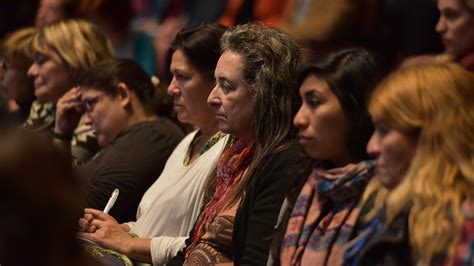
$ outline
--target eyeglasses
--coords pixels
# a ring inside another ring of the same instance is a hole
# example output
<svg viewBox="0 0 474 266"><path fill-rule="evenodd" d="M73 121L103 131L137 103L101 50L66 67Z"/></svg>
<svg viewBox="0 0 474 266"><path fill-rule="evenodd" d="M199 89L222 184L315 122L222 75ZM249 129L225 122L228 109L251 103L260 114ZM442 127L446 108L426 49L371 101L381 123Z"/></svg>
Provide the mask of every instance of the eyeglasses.
<svg viewBox="0 0 474 266"><path fill-rule="evenodd" d="M96 96L82 100L82 104L84 107L86 113L91 113L94 109L96 105L105 95L107 94L103 93Z"/></svg>

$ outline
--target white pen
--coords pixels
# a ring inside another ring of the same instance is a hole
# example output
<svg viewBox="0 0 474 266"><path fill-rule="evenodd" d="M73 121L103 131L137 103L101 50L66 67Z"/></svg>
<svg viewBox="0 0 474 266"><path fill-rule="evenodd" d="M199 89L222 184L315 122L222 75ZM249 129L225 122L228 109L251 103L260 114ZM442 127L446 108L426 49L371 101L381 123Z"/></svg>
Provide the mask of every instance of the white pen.
<svg viewBox="0 0 474 266"><path fill-rule="evenodd" d="M105 207L103 211L103 213L107 214L113 206L114 205L117 198L119 194L119 189L115 189L112 194Z"/></svg>

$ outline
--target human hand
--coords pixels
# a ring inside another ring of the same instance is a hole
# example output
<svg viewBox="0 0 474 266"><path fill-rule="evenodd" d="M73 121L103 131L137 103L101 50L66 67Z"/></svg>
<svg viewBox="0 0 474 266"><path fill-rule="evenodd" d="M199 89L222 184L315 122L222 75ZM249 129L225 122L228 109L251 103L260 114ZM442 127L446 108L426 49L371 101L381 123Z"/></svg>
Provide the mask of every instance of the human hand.
<svg viewBox="0 0 474 266"><path fill-rule="evenodd" d="M121 253L125 253L125 249L133 238L128 233L130 229L127 225L119 224L113 217L98 210L86 208L85 211L84 217L79 220L79 225L83 230L83 232L79 233L79 237L93 241L104 247L115 250Z"/></svg>
<svg viewBox="0 0 474 266"><path fill-rule="evenodd" d="M81 96L81 91L79 87L74 87L63 95L58 101L56 106L56 110L55 125L54 132L61 135L72 135L74 130L77 126L81 117L84 112L82 105Z"/></svg>

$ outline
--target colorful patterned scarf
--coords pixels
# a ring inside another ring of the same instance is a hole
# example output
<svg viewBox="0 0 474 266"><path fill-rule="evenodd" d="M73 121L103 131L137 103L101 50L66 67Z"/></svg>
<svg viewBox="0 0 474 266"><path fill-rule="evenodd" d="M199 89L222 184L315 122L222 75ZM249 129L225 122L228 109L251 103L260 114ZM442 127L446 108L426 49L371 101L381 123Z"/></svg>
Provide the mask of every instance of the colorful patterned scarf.
<svg viewBox="0 0 474 266"><path fill-rule="evenodd" d="M326 171L319 168L315 168L304 185L298 197L289 219L282 245L280 257L281 265L341 265L343 260L342 247L348 240L353 227L360 210L356 206L360 197L373 174L374 166L370 160L356 164L350 164L344 167L333 169Z"/></svg>
<svg viewBox="0 0 474 266"><path fill-rule="evenodd" d="M217 165L216 178L217 178L216 189L212 198L207 204L200 216L200 217L194 229L194 234L191 239L191 243L186 250L186 256L188 256L190 252L205 232L205 225L209 224L215 218L217 211L225 202L225 200L234 187L239 183L251 161L254 149L254 145L247 146L245 143L238 139L235 139L233 144L224 152Z"/></svg>

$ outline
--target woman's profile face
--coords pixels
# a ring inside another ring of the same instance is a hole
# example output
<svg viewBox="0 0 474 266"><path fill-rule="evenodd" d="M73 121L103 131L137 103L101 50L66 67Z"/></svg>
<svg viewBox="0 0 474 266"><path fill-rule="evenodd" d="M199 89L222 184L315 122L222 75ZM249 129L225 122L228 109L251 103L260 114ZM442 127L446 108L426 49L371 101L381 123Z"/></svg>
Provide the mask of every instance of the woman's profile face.
<svg viewBox="0 0 474 266"><path fill-rule="evenodd" d="M337 166L342 166L349 162L351 158L348 148L348 139L350 128L350 122L344 112L338 99L324 80L314 75L308 75L298 90L302 99L302 104L294 119L294 125L299 129L299 141L309 156L316 160L330 161Z"/></svg>
<svg viewBox="0 0 474 266"><path fill-rule="evenodd" d="M67 67L63 64L59 55L50 48L46 48L46 53L36 53L34 56L34 60L28 71L28 75L34 78L35 94L39 102L51 102L56 103L59 98L67 91L73 87L72 78L71 74Z"/></svg>
<svg viewBox="0 0 474 266"><path fill-rule="evenodd" d="M474 51L474 11L470 10L461 3L460 0L438 0L438 8L440 12L440 17L436 26L436 31L441 35L446 52L457 57L461 57L469 53Z"/></svg>
<svg viewBox="0 0 474 266"><path fill-rule="evenodd" d="M0 79L0 84L5 90L8 97L14 100L19 104L22 104L27 102L34 98L32 86L32 80L27 75L29 61L20 59L13 56L8 56L4 58L3 67L3 79Z"/></svg>
<svg viewBox="0 0 474 266"><path fill-rule="evenodd" d="M367 151L368 153L376 156L376 169L378 178L382 185L388 189L393 189L399 184L405 175L411 163L416 149L417 139L415 135L405 132L387 127L382 123L374 120L375 130L367 146Z"/></svg>
<svg viewBox="0 0 474 266"><path fill-rule="evenodd" d="M211 77L207 77L195 68L188 60L186 56L181 50L178 50L173 53L170 68L173 77L167 91L174 99L174 109L179 120L184 123L189 123L194 125L201 126L211 121L215 121L213 112L207 104L207 98L214 85L214 79Z"/></svg>
<svg viewBox="0 0 474 266"><path fill-rule="evenodd" d="M246 141L253 141L253 132L252 128L253 112L253 98L249 90L247 85L242 78L244 63L241 55L227 49L221 56L217 64L215 71L216 85L208 97L208 103L213 110L218 123L219 131L233 135Z"/></svg>

